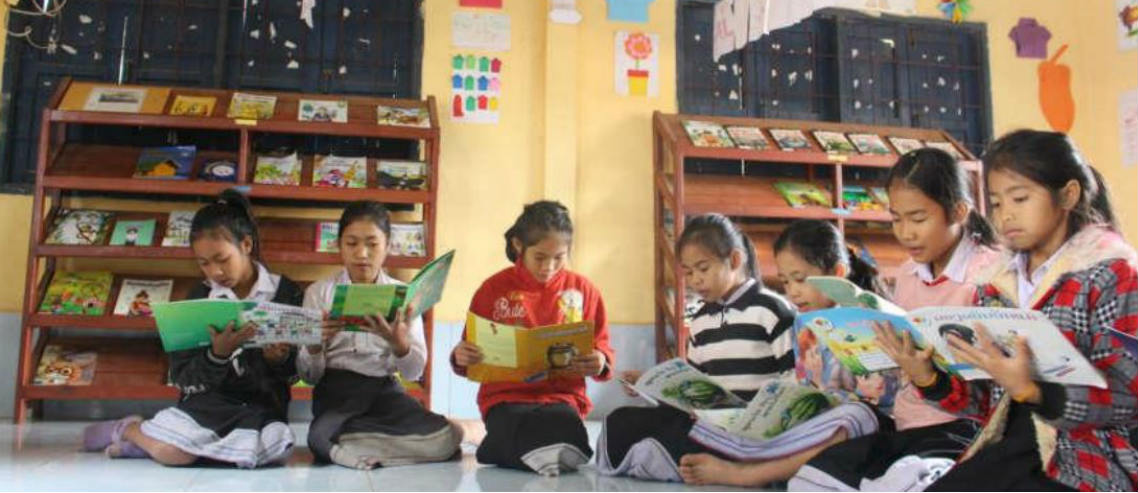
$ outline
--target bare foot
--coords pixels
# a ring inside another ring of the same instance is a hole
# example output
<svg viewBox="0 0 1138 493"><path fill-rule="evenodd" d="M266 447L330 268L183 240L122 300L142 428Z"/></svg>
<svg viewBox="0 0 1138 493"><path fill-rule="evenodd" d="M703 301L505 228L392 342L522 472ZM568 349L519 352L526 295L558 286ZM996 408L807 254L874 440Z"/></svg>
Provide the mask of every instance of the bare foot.
<svg viewBox="0 0 1138 493"><path fill-rule="evenodd" d="M687 454L682 457L680 463L680 474L685 483L693 485L710 485L755 486L748 483L744 470L747 464L725 461L709 454Z"/></svg>

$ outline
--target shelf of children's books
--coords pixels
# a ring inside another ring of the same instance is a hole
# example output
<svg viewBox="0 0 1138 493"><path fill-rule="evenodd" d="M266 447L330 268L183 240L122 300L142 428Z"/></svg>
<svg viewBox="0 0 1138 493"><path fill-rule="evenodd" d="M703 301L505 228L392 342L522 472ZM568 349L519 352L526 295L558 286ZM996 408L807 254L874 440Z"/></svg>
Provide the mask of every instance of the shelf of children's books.
<svg viewBox="0 0 1138 493"><path fill-rule="evenodd" d="M133 317L109 315L56 315L41 313L37 313L28 316L29 326L38 327L50 327L84 329L103 329L148 332L153 332L157 329L153 317L137 316Z"/></svg>
<svg viewBox="0 0 1138 493"><path fill-rule="evenodd" d="M41 244L36 247L35 253L38 257L103 258L148 259L191 259L195 258L191 248L160 247L47 245ZM266 262L274 263L325 265L337 265L343 263L340 254L333 252L311 252L312 247L308 245L308 251L291 250L274 247L273 243L265 242L262 246L262 257ZM400 268L416 269L425 266L430 260L425 257L403 256L389 256L384 260L384 265L391 268Z"/></svg>
<svg viewBox="0 0 1138 493"><path fill-rule="evenodd" d="M255 184L249 186L249 196L256 198L265 198L321 201L345 203L361 200L371 200L386 203L411 204L429 203L433 200L431 195L428 191L416 190L399 190L364 188L357 189L345 188L330 188L280 185L267 185Z"/></svg>
<svg viewBox="0 0 1138 493"><path fill-rule="evenodd" d="M699 214L715 212L738 217L779 218L796 219L800 218L817 219L836 219L843 218L847 220L879 222L890 221L889 213L881 211L849 211L821 206L791 207L775 187L776 183L790 180L762 177L693 174L685 177L684 200L684 214ZM829 192L823 188L823 192L829 196Z"/></svg>

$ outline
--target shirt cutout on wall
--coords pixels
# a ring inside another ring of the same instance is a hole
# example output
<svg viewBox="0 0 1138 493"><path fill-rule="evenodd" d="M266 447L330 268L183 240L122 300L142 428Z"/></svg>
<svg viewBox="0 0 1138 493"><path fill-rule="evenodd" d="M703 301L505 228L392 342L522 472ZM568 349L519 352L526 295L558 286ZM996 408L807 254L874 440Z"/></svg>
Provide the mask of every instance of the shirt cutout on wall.
<svg viewBox="0 0 1138 493"><path fill-rule="evenodd" d="M649 5L655 0L607 0L607 10L608 20L618 22L646 23L649 17L648 12Z"/></svg>
<svg viewBox="0 0 1138 493"><path fill-rule="evenodd" d="M615 81L615 90L619 95L657 97L659 90L659 78L658 57L659 35L640 32L617 31L614 44L615 57L614 71Z"/></svg>
<svg viewBox="0 0 1138 493"><path fill-rule="evenodd" d="M490 124L498 123L502 85L500 80L502 67L501 59L483 55L457 54L452 57L451 96L450 114L453 121Z"/></svg>
<svg viewBox="0 0 1138 493"><path fill-rule="evenodd" d="M1019 19L1018 24L1009 31L1009 37L1015 44L1017 57L1043 59L1047 59L1047 44L1051 37L1050 31L1045 27L1039 24L1035 18L1024 17Z"/></svg>
<svg viewBox="0 0 1138 493"><path fill-rule="evenodd" d="M1115 10L1117 17L1119 49L1124 51L1138 48L1138 0L1116 0L1115 4L1116 6Z"/></svg>
<svg viewBox="0 0 1138 493"><path fill-rule="evenodd" d="M459 6L462 7L489 8L493 8L498 9L502 8L502 0L459 0Z"/></svg>

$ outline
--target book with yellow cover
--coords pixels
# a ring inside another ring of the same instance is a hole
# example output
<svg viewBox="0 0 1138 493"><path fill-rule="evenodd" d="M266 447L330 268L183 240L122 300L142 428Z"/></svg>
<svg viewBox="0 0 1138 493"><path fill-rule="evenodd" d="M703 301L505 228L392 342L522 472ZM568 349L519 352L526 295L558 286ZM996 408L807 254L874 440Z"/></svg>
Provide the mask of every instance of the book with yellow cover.
<svg viewBox="0 0 1138 493"><path fill-rule="evenodd" d="M169 111L169 115L179 116L192 116L207 117L212 115L216 102L216 98L211 96L195 96L177 95L172 103Z"/></svg>
<svg viewBox="0 0 1138 493"><path fill-rule="evenodd" d="M592 321L529 328L498 323L469 312L466 327L466 340L480 347L484 356L483 362L467 368L467 378L480 382L531 382L550 379L575 377L579 375L571 370L572 362L575 357L593 352L594 326Z"/></svg>

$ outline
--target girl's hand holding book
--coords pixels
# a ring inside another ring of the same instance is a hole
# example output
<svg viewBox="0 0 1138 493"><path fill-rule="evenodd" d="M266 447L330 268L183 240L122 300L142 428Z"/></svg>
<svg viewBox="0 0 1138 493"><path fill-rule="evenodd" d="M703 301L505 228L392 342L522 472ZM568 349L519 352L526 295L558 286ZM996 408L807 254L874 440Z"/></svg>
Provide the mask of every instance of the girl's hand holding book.
<svg viewBox="0 0 1138 493"><path fill-rule="evenodd" d="M1026 401L1038 404L1041 398L1040 390L1033 378L1032 354L1025 337L1017 335L1014 341L1014 353L1010 355L994 342L985 326L981 324L975 324L977 344L973 345L954 334L949 334L946 339L957 361L969 364L988 373L996 383L1005 389L1018 401Z"/></svg>
<svg viewBox="0 0 1138 493"><path fill-rule="evenodd" d="M410 306L406 310L398 311L394 321L390 323L381 315L364 317L366 330L383 338L390 346L396 357L406 356L410 350L410 326L406 319L410 313Z"/></svg>
<svg viewBox="0 0 1138 493"><path fill-rule="evenodd" d="M634 388L635 385L642 376L643 372L639 370L627 370L619 374L619 380L624 386L624 390L625 394L631 397L635 397L639 394Z"/></svg>
<svg viewBox="0 0 1138 493"><path fill-rule="evenodd" d="M453 352L453 356L455 364L460 367L468 367L480 363L484 358L482 351L478 346L467 341L461 341L455 348Z"/></svg>
<svg viewBox="0 0 1138 493"><path fill-rule="evenodd" d="M598 351L593 351L586 355L580 355L573 358L572 365L574 370L584 376L596 376L601 374L605 365L605 358L604 354Z"/></svg>
<svg viewBox="0 0 1138 493"><path fill-rule="evenodd" d="M934 348L930 345L924 349L918 349L914 343L908 331L903 331L900 337L892 324L888 322L876 321L872 324L874 332L881 348L901 369L909 379L917 386L928 386L935 382L937 373L932 361Z"/></svg>
<svg viewBox="0 0 1138 493"><path fill-rule="evenodd" d="M209 331L211 342L211 351L213 355L219 358L228 358L236 349L256 335L256 325L251 322L245 324L239 329L236 328L235 321L230 321L222 330L218 331L215 327L211 326Z"/></svg>
<svg viewBox="0 0 1138 493"><path fill-rule="evenodd" d="M333 337L341 331L345 327L345 323L341 320L333 320L329 318L329 313L325 310L321 326L322 332L321 341L321 345L308 345L307 349L310 354L318 354L327 346Z"/></svg>

